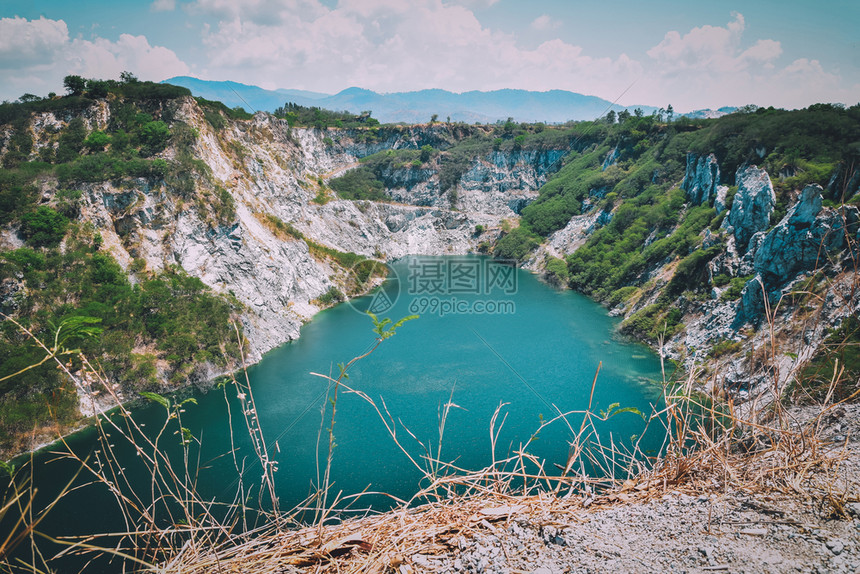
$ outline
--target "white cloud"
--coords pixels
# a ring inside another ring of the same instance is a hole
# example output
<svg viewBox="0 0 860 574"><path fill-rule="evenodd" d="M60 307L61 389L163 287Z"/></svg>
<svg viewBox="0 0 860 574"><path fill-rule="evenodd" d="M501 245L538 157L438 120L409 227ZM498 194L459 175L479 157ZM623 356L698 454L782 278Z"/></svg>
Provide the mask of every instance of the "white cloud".
<svg viewBox="0 0 860 574"><path fill-rule="evenodd" d="M116 43L100 38L94 41L74 40L70 47L70 59L74 62L77 73L86 77L109 78L118 78L121 72L129 70L143 80L159 81L172 76L188 74L189 68L171 50L158 46L151 46L145 36L134 36L122 33Z"/></svg>
<svg viewBox="0 0 860 574"><path fill-rule="evenodd" d="M42 17L37 20L30 21L23 18L0 18L0 69L11 69L50 65L58 51L62 50L68 39L68 30L65 22L46 19Z"/></svg>
<svg viewBox="0 0 860 574"><path fill-rule="evenodd" d="M543 14L531 22L530 27L535 30L541 31L545 31L559 28L561 26L561 22L558 21L551 18L549 15Z"/></svg>
<svg viewBox="0 0 860 574"><path fill-rule="evenodd" d="M745 40L744 35L748 33L743 15L735 13L732 20L724 27L706 25L694 28L685 34L675 31L668 32L660 43L647 51L650 61L643 63L647 71L630 94L634 99L665 105L671 102L677 110L690 110L698 108L754 103L760 105L791 108L802 107L818 102L839 99L848 104L856 103L858 91L854 91L853 100L847 82L835 72L826 70L817 60L798 59L787 65L780 60L784 52L781 43L772 39Z"/></svg>
<svg viewBox="0 0 860 574"><path fill-rule="evenodd" d="M23 91L36 92L43 95L49 91L62 92L62 77L72 74L95 78L118 78L122 71L130 71L142 79L158 81L174 75L187 74L190 68L172 51L162 46L151 46L146 37L122 34L116 42L97 37L92 40L70 39L66 23L62 20L10 18L0 19L0 66L4 81L0 83L0 99L16 99Z"/></svg>
<svg viewBox="0 0 860 574"><path fill-rule="evenodd" d="M543 90L558 88L589 93L619 93L641 70L640 65L624 55L617 58L601 58L585 53L582 48L556 39L530 50L519 46L514 36L484 27L467 5L436 0L342 0L332 10L315 1L251 0L250 6L219 0L198 0L193 9L219 15L219 24L203 31L203 42L209 52L209 64L204 73L208 78L260 83L262 77L271 85L333 92L353 85L384 92L434 88L462 91L477 89L520 88ZM262 20L257 14L264 3L270 8L269 17Z"/></svg>
<svg viewBox="0 0 860 574"><path fill-rule="evenodd" d="M318 0L197 0L182 6L187 15L215 23L199 28L206 61L195 69L197 76L214 79L230 79L269 88L288 87L333 92L353 85L384 92L439 88L457 91L517 88L536 90L562 89L614 99L633 83L620 104L672 105L678 110L753 103L791 108L834 99L856 104L858 89L825 63L810 58L785 61L782 44L774 39L756 38L742 15L733 13L728 23L667 32L662 40L645 53L609 57L557 38L533 47L523 47L516 35L483 26L473 10L491 0L339 0L332 9ZM25 92L62 91L61 78L68 74L110 78L127 69L143 79L157 80L189 73L189 67L168 47L150 45L147 37L123 34L113 41L98 36L71 38L64 20L33 19L0 18L0 99L13 99ZM558 25L557 14L547 12L522 26L545 31ZM176 8L175 0L155 0L148 5L154 10Z"/></svg>
<svg viewBox="0 0 860 574"><path fill-rule="evenodd" d="M709 73L720 72L737 72L756 62L765 63L778 57L782 52L780 43L773 40L761 40L745 52L740 49L742 36L745 26L744 17L736 12L733 19L725 28L707 25L695 28L683 35L676 31L669 31L661 43L647 51L647 55L659 63L678 72L705 71Z"/></svg>
<svg viewBox="0 0 860 574"><path fill-rule="evenodd" d="M150 6L150 9L155 12L170 11L174 11L176 7L175 0L154 0Z"/></svg>
<svg viewBox="0 0 860 574"><path fill-rule="evenodd" d="M458 4L466 7L471 9L478 8L486 8L494 5L500 0L450 0L450 3L454 4Z"/></svg>

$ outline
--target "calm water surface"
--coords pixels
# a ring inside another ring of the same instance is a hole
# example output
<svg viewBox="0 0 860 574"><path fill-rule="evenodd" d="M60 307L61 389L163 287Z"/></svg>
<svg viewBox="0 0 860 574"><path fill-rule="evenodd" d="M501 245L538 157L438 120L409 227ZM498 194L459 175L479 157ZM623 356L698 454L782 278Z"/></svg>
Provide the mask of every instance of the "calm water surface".
<svg viewBox="0 0 860 574"><path fill-rule="evenodd" d="M563 411L585 409L598 362L603 363L594 397L595 409L606 409L612 402L650 412L650 404L658 401L659 360L648 348L617 339L613 334L617 321L607 316L605 309L578 294L552 289L525 271L515 270L515 290L507 277L487 283L493 262L482 257L459 258L408 258L391 266L400 280L387 282L384 295L397 304L383 315L397 319L417 311L421 316L399 328L396 335L350 369L348 384L387 405L391 414L426 444L438 444L439 411L452 395L455 407L448 417L442 448L442 459L470 469L480 469L491 461L489 426L493 411L503 402L507 420L497 442L497 459L525 443L544 419L555 416L554 405ZM260 414L261 426L280 468L276 476L282 509L304 500L317 480L316 445L328 381L310 374L336 372L337 366L368 350L375 340L370 319L355 309L370 304L371 297L323 311L302 328L301 338L272 351L248 372ZM375 411L358 396L342 393L338 401L333 475L335 492L382 491L407 500L414 492L421 475L393 443ZM202 442L199 487L204 497L231 501L237 475L229 456L230 434L223 391L195 395L199 404L187 406L183 421ZM55 536L122 528L112 498L100 487L87 487L66 498L41 527ZM35 481L44 497L67 483L73 471L72 465L44 452L34 461ZM547 460L547 469L566 461L569 431L560 423L544 430L528 450ZM247 461L246 484L259 484L260 473L239 420L233 422L241 457ZM642 432L643 420L630 413L613 417L605 430L625 439ZM98 447L94 431L84 431L69 442L83 457ZM152 404L135 412L135 417L155 429L164 418L164 409ZM120 444L115 446L127 460L127 475L144 486L148 483L129 451ZM397 436L416 458L424 450L399 427ZM482 274L478 293L469 293L469 265ZM228 387L227 394L235 415L239 407L235 389ZM385 506L389 499L369 497L361 505ZM496 313L475 313L476 305L499 309ZM378 296L374 303L376 310L387 300Z"/></svg>

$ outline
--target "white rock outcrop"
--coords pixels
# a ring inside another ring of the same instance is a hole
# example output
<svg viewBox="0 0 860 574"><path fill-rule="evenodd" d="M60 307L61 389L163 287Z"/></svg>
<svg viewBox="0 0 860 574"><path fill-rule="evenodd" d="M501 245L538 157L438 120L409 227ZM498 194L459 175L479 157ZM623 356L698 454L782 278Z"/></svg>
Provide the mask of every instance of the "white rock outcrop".
<svg viewBox="0 0 860 574"><path fill-rule="evenodd" d="M176 264L220 293L233 295L242 305L242 319L250 347L250 361L257 361L265 352L299 335L299 328L320 308L317 299L333 287L343 288L348 271L311 251L310 242L340 251L393 260L407 255L465 254L477 250L478 242L491 236L503 217L512 217L534 197L564 154L564 150L522 150L493 152L475 161L465 172L456 188L456 209L452 208L450 195L439 191L438 173L430 161L422 168L403 167L385 174L395 203L339 200L321 183L354 167L362 157L388 149L418 149L427 144L439 150L451 145L452 132L442 125L379 129L375 132L343 130L291 129L286 122L260 112L249 122L231 122L216 131L190 97L175 101L174 117L194 129L192 156L207 167L192 174L194 189L190 196L177 192L168 182L137 180L134 186L117 187L110 183L87 184L82 207L83 217L97 225L108 248L124 268L141 258L152 271ZM218 192L228 194L233 209L227 220L214 216ZM104 106L87 114L102 123L109 121L109 108ZM176 158L177 149L169 147L162 156ZM488 230L481 237L474 231L478 224Z"/></svg>

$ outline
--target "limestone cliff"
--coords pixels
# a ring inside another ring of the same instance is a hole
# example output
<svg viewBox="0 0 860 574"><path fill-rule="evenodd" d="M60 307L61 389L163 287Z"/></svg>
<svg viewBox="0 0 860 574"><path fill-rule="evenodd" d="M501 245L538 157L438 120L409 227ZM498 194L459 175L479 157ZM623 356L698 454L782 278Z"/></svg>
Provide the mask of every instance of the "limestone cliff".
<svg viewBox="0 0 860 574"><path fill-rule="evenodd" d="M158 157L185 165L186 187L169 177L82 183L81 219L95 224L112 255L129 271L134 260L142 260L150 271L176 264L218 291L234 295L243 306L242 318L253 362L274 347L299 335L299 327L321 308L318 298L334 287L342 288L349 272L330 259L315 256L309 248L309 241L335 250L391 260L410 254L464 254L477 249L476 224L488 229L481 240L492 239L501 218L511 217L538 192L565 150L497 151L475 159L455 189L458 197L452 206L451 195L439 193L438 169L399 169L385 175L391 203L340 200L325 186L325 181L354 167L361 158L385 150L418 149L427 144L442 151L458 140L457 129L442 124L369 130L290 128L287 122L261 112L248 121L230 121L216 129L193 98L185 97L166 103L161 113L184 130L185 139L174 135L169 146ZM47 132L61 130L73 117L42 113L33 118L34 154L51 143ZM100 100L79 114L89 129L105 129L111 122L111 106ZM278 221L300 232L301 238L278 231ZM51 198L57 183L44 181L44 198ZM16 241L14 229L4 235L8 246ZM216 213L220 204L230 204L226 215Z"/></svg>
<svg viewBox="0 0 860 574"><path fill-rule="evenodd" d="M855 205L824 206L821 185L809 185L794 193L781 190L785 214L778 222L772 221L778 200L768 171L751 164L742 163L731 177L724 176L716 154L687 153L683 179L675 184L685 193L681 216L695 208L717 222L701 230L692 247L676 256L646 258L651 246L671 237L680 226L649 230L636 275L610 301L611 314L625 318L625 325L648 325L657 309L667 309L657 320L668 330L660 352L680 362L686 369L709 374L708 387L716 393L729 392L738 402L790 381L814 354L832 329L860 311L860 302L854 293L857 283L856 246L860 240L860 216ZM582 202L582 215L574 215L563 228L550 234L526 262L528 268L542 273L552 258L570 259L581 247L601 248L589 240L620 211L617 202L611 213L590 199L604 197L612 186L589 189ZM811 298L804 306L795 304L802 295ZM853 185L853 178L842 175L848 189ZM713 206L715 217L701 210ZM713 352L717 344L730 352ZM713 285L709 293L697 286ZM632 326L627 332L641 336ZM623 234L625 230L616 228L612 233ZM674 277L684 272L681 283ZM557 275L547 277L557 284ZM669 314L673 314L674 324L669 323Z"/></svg>
<svg viewBox="0 0 860 574"><path fill-rule="evenodd" d="M717 197L720 180L719 166L715 155L711 154L701 157L691 151L687 154L685 177L681 186L687 193L692 204L697 205L710 202Z"/></svg>

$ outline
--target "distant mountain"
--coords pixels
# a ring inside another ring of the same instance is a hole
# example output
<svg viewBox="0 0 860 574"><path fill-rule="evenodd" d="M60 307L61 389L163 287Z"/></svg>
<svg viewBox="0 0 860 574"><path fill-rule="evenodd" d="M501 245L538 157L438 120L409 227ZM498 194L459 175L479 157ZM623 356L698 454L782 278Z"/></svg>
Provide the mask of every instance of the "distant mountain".
<svg viewBox="0 0 860 574"><path fill-rule="evenodd" d="M460 94L438 89L382 94L359 88L349 88L334 95L298 90L268 90L255 86L229 81L207 81L185 76L169 78L163 82L189 88L197 96L220 101L231 107L240 106L250 111L272 111L289 101L304 106L316 106L327 109L355 113L370 110L375 118L384 123L419 123L429 121L434 113L441 121L450 117L452 121L479 122L493 122L511 117L516 121L560 123L570 120L587 120L599 117L609 110L611 102L595 96L589 96L561 90L542 92L508 89L485 92L473 91ZM643 105L626 107L631 112L638 107L647 115L659 108ZM611 106L616 112L626 108Z"/></svg>

